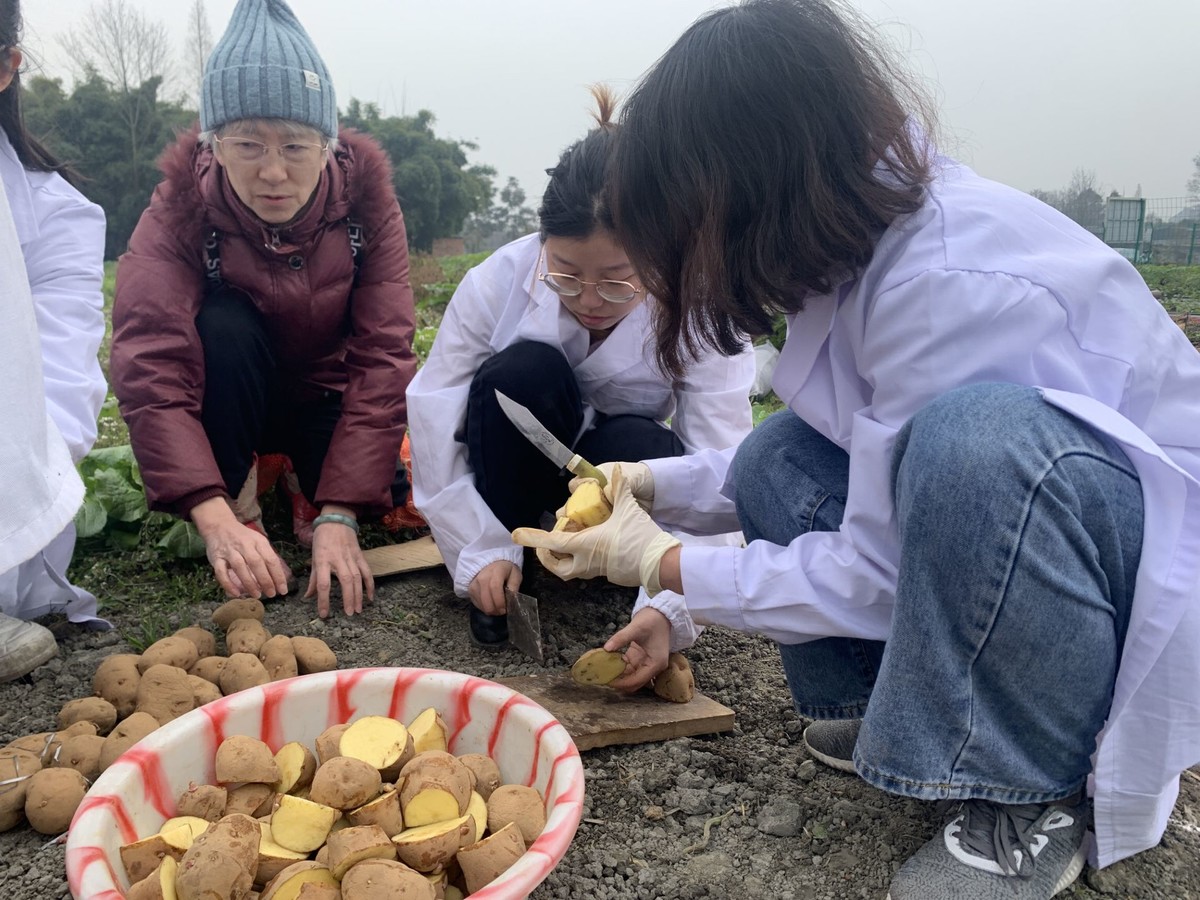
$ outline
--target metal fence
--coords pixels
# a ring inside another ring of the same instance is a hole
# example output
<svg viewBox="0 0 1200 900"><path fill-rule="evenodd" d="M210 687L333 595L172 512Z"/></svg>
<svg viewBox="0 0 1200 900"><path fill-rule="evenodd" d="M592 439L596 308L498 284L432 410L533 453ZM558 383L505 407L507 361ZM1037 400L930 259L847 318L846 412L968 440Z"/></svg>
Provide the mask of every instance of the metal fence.
<svg viewBox="0 0 1200 900"><path fill-rule="evenodd" d="M1169 265L1200 265L1200 198L1188 197L1157 199L1110 197L1105 201L1102 239L1132 261L1143 263Z"/></svg>

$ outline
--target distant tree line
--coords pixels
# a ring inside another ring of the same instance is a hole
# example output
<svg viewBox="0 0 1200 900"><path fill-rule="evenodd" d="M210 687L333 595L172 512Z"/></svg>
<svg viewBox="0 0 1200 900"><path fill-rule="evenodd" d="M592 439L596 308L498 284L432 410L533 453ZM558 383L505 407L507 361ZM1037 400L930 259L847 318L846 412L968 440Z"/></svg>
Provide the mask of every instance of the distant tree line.
<svg viewBox="0 0 1200 900"><path fill-rule="evenodd" d="M105 210L108 221L106 257L120 256L161 175L155 162L165 147L198 119L195 108L199 71L213 44L202 0L194 0L188 17L189 35L184 49L186 90L178 89L166 29L121 0L101 0L91 6L82 24L59 39L72 60L74 83L68 92L60 78L36 76L24 83L23 111L30 131L41 138L53 152L73 165L82 191ZM502 243L531 229L532 211L524 207L524 193L512 178L496 199L493 167L470 164L466 152L478 148L469 142L438 137L433 130L435 116L425 109L412 116L383 116L376 105L351 99L340 124L372 134L383 146L392 161L396 190L405 214L410 244L415 251L429 251L435 238L463 235L471 243Z"/></svg>
<svg viewBox="0 0 1200 900"><path fill-rule="evenodd" d="M1071 180L1066 187L1056 190L1032 190L1031 195L1058 210L1097 236L1102 236L1104 229L1104 198L1100 192L1097 177L1094 171L1077 168L1073 173Z"/></svg>
<svg viewBox="0 0 1200 900"><path fill-rule="evenodd" d="M1031 195L1055 208L1097 235L1103 235L1105 199L1094 171L1078 168L1073 173L1070 182L1065 187L1055 190L1032 190ZM1185 214L1200 210L1200 152L1192 160L1194 169L1185 186L1186 197L1196 205L1187 207ZM1134 196L1141 197L1141 191L1139 186ZM1108 195L1114 198L1118 194L1114 191Z"/></svg>

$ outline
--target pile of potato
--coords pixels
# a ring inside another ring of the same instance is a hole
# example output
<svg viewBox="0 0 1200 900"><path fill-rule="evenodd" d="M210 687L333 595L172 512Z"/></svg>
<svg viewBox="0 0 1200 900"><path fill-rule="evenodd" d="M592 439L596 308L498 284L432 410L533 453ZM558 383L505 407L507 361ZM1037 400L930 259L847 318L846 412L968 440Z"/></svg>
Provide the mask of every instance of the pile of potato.
<svg viewBox="0 0 1200 900"><path fill-rule="evenodd" d="M186 627L148 647L142 654L119 654L103 659L93 678L94 696L71 700L59 711L56 731L29 735L0 748L0 832L10 830L25 821L42 834L58 835L66 831L92 780L129 748L160 726L208 702L243 689L292 676L336 669L337 657L323 641L310 637L271 635L263 625L265 609L259 600L240 599L227 602L213 613L212 621L225 632L226 656L218 656L216 635L199 626Z"/></svg>
<svg viewBox="0 0 1200 900"><path fill-rule="evenodd" d="M479 890L509 868L545 828L544 798L531 786L503 784L498 766L482 753L456 757L447 751L447 728L438 711L430 707L406 724L384 716L369 716L329 728L315 739L315 752L300 742L287 743L275 753L255 737L231 736L219 745L215 761L216 784L193 784L177 799L177 816L165 822L158 833L121 848L121 858L133 886L127 896L133 900L188 900L256 897L260 900L456 900Z"/></svg>

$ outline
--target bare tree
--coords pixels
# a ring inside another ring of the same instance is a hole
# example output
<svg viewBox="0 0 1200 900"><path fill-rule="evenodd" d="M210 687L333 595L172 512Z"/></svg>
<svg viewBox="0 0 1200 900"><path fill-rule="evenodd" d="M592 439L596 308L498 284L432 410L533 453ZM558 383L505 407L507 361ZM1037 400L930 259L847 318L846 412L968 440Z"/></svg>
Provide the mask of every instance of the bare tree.
<svg viewBox="0 0 1200 900"><path fill-rule="evenodd" d="M188 15L188 35L186 41L184 54L186 91L189 97L198 98L204 66L213 48L213 40L204 0L194 0Z"/></svg>
<svg viewBox="0 0 1200 900"><path fill-rule="evenodd" d="M1200 199L1200 152L1193 158L1194 170L1193 174L1189 179L1186 186L1187 194L1190 198Z"/></svg>
<svg viewBox="0 0 1200 900"><path fill-rule="evenodd" d="M59 40L72 59L76 77L82 80L101 78L118 98L117 111L128 140L127 164L131 179L145 161L158 153L159 146L147 144L146 130L155 121L161 87L171 78L171 50L167 29L161 22L150 19L125 0L97 0L89 8L80 25L70 30Z"/></svg>
<svg viewBox="0 0 1200 900"><path fill-rule="evenodd" d="M1088 192L1099 194L1098 178L1094 170L1087 170L1079 167L1073 170L1071 180L1066 189L1067 196L1071 198L1077 198Z"/></svg>
<svg viewBox="0 0 1200 900"><path fill-rule="evenodd" d="M1056 191L1035 190L1031 192L1034 197L1054 207L1081 225L1094 233L1099 234L1103 231L1104 199L1100 192L1099 179L1094 171L1076 167L1069 183L1065 188Z"/></svg>
<svg viewBox="0 0 1200 900"><path fill-rule="evenodd" d="M77 77L85 77L94 72L120 92L132 92L154 77L169 81L172 74L169 34L161 22L150 19L124 0L100 0L91 5L79 26L71 29L59 40L69 55Z"/></svg>

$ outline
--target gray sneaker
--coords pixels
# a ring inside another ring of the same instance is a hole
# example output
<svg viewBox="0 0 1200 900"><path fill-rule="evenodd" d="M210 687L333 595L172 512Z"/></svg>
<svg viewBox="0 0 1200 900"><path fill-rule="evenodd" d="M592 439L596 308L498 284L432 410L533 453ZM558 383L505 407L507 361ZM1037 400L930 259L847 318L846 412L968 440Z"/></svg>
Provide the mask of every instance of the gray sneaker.
<svg viewBox="0 0 1200 900"><path fill-rule="evenodd" d="M26 622L0 613L0 683L11 681L26 675L55 656L58 650L56 640L48 629L33 622Z"/></svg>
<svg viewBox="0 0 1200 900"><path fill-rule="evenodd" d="M848 719L844 720L816 720L803 731L803 738L806 750L813 758L835 769L850 773L856 773L853 761L853 752L862 723L862 719Z"/></svg>
<svg viewBox="0 0 1200 900"><path fill-rule="evenodd" d="M963 801L939 834L920 849L901 868L891 883L887 900L1031 900L1047 900L1073 883L1082 871L1087 856L1089 802L1081 795L1047 804L1005 805L978 800Z"/></svg>

